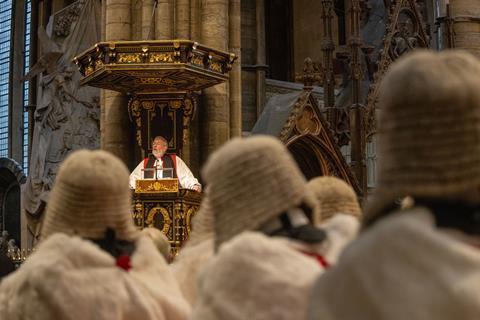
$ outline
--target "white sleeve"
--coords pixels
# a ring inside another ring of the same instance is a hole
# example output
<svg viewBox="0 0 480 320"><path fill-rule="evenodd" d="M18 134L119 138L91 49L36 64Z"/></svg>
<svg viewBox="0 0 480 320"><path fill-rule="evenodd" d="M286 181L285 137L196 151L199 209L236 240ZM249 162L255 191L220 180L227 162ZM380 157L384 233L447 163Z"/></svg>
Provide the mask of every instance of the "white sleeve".
<svg viewBox="0 0 480 320"><path fill-rule="evenodd" d="M201 185L198 181L193 175L189 168L188 167L180 157L176 156L176 164L177 176L179 180L180 186L186 189L193 189L193 187L197 185L201 187Z"/></svg>
<svg viewBox="0 0 480 320"><path fill-rule="evenodd" d="M144 165L144 161L142 160L132 172L130 175L130 179L129 182L130 188L134 189L135 187L136 180L142 178L142 170Z"/></svg>

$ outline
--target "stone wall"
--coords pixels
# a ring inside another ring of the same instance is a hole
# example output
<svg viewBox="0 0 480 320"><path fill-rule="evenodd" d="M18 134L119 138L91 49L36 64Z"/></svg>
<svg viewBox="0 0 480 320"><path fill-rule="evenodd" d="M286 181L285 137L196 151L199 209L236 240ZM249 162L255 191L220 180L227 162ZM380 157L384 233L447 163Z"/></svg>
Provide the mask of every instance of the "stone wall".
<svg viewBox="0 0 480 320"><path fill-rule="evenodd" d="M293 3L293 26L294 48L294 65L295 73L301 73L304 65L304 59L308 57L312 58L313 61L318 62L322 61L322 51L323 27L321 18L322 14L321 5L321 1L315 0L295 0ZM333 39L337 48L338 46L338 38L336 35L338 32L338 21L334 12L334 17L332 20L332 27Z"/></svg>
<svg viewBox="0 0 480 320"><path fill-rule="evenodd" d="M241 23L242 27L241 44L242 66L242 112L242 127L243 131L250 131L253 127L257 119L256 94L256 72L255 68L257 51L256 48L257 37L256 30L256 5L255 0L243 0L241 3Z"/></svg>

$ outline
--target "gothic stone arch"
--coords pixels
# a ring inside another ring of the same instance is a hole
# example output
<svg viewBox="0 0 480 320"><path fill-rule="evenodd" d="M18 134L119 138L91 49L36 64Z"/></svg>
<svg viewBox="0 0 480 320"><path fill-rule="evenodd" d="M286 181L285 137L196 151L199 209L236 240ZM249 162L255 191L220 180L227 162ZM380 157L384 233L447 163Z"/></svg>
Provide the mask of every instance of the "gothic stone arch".
<svg viewBox="0 0 480 320"><path fill-rule="evenodd" d="M279 99L270 99L263 113L252 130L252 134L267 134L276 136L287 146L306 178L310 179L317 176L326 175L337 176L351 185L358 195L362 196L358 183L340 151L334 139L329 126L320 111L317 103L310 90L305 89L300 94L296 95L289 94L276 96Z"/></svg>
<svg viewBox="0 0 480 320"><path fill-rule="evenodd" d="M0 230L7 230L11 238L15 239L16 244L20 244L21 236L21 216L20 203L21 185L27 180L20 165L14 160L7 158L0 158Z"/></svg>

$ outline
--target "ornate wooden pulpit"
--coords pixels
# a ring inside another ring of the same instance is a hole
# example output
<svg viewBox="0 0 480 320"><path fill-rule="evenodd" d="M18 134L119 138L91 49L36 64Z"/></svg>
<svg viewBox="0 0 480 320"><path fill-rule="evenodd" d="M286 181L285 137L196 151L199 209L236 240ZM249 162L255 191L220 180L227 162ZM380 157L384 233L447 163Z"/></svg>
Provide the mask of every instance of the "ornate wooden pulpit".
<svg viewBox="0 0 480 320"><path fill-rule="evenodd" d="M137 163L151 152L151 144L155 136L162 135L168 142L168 153L176 153L188 164L192 159L189 151L190 133L190 124L196 109L198 92L202 89L210 87L228 80L228 74L237 56L211 48L189 40L151 40L149 41L118 41L100 42L74 59L83 77L80 83L121 92L131 97L127 107L131 120L135 127L135 135L131 138L136 141L135 148L132 152L135 156ZM171 179L139 180L133 195L133 214L136 225L140 227L155 227L163 231L168 237L172 246L172 252L176 253L190 232L190 221L200 205L201 193L178 188L178 182Z"/></svg>
<svg viewBox="0 0 480 320"><path fill-rule="evenodd" d="M183 241L187 239L190 232L190 222L199 207L201 199L201 193L185 189L179 189L178 183L178 179L163 179L155 180L137 180L136 188L133 192L133 218L135 223L139 228L154 227L160 230L167 236L170 241L172 254L176 255L181 246Z"/></svg>

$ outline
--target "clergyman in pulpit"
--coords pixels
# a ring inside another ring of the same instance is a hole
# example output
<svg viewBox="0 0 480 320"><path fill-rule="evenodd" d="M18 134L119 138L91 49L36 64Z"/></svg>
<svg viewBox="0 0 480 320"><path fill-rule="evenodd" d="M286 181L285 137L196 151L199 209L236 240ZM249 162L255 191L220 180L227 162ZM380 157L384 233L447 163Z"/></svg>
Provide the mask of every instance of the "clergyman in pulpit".
<svg viewBox="0 0 480 320"><path fill-rule="evenodd" d="M152 154L139 163L130 175L130 186L133 190L137 179L151 179L174 178L178 178L178 181L181 187L185 189L190 189L199 192L201 191L201 185L181 158L174 154L167 154L168 144L167 140L163 136L158 136L154 138L152 145Z"/></svg>

